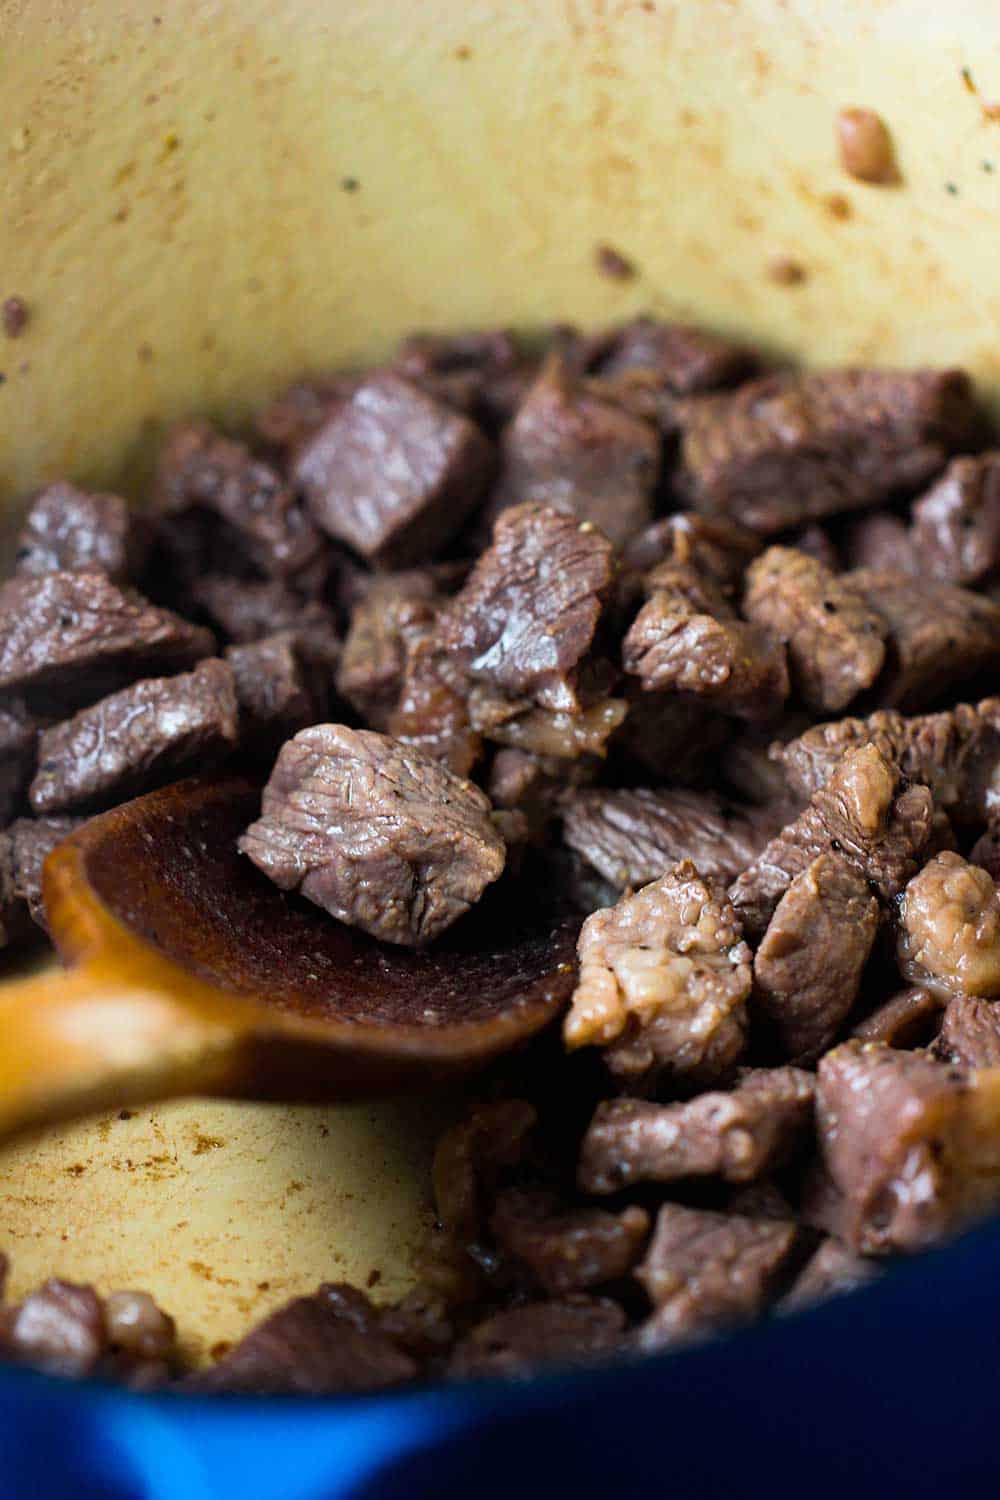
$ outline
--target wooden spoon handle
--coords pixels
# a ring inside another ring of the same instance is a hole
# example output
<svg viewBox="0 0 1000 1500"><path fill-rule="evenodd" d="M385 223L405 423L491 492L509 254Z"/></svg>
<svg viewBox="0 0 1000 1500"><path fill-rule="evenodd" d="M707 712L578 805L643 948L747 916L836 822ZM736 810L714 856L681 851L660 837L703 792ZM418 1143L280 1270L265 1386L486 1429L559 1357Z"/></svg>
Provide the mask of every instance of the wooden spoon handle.
<svg viewBox="0 0 1000 1500"><path fill-rule="evenodd" d="M205 1091L222 1092L237 1073L243 1036L239 1028L185 1004L165 991L86 965L4 986L0 992L0 1135L82 1113Z"/></svg>

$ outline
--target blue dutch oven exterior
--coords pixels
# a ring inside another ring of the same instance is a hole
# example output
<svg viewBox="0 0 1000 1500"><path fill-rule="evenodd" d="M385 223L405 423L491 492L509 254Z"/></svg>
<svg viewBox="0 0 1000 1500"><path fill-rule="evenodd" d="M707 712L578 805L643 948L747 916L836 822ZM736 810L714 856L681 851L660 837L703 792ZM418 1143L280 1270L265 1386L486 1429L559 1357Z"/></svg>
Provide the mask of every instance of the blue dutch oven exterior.
<svg viewBox="0 0 1000 1500"><path fill-rule="evenodd" d="M729 1500L760 1494L843 1500L890 1500L896 1496L990 1496L1000 1478L1000 1225L996 1222L942 1251L899 1268L882 1283L840 1300L691 1350L614 1369L507 1385L435 1387L391 1397L326 1400L214 1400L132 1396L98 1385L76 1387L9 1369L0 1374L0 1500L72 1496L78 1500L361 1500L514 1500L541 1495L582 1500L637 1495Z"/></svg>

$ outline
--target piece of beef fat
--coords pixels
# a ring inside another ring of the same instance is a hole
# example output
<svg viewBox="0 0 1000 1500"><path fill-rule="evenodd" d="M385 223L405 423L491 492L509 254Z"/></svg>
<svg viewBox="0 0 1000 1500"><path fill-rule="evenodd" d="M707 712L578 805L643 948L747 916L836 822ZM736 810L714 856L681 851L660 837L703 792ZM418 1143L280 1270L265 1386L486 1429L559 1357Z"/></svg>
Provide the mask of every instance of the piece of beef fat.
<svg viewBox="0 0 1000 1500"><path fill-rule="evenodd" d="M929 860L907 885L899 904L898 962L905 979L948 996L960 994L990 998L1000 996L1000 896L989 872L971 864L954 851L946 851Z"/></svg>
<svg viewBox="0 0 1000 1500"><path fill-rule="evenodd" d="M913 986L901 991L880 1005L853 1028L852 1035L860 1040L883 1042L891 1046L907 1049L918 1047L930 1041L941 1022L945 1000L930 989Z"/></svg>
<svg viewBox="0 0 1000 1500"><path fill-rule="evenodd" d="M148 524L118 495L83 491L65 481L57 481L39 494L29 508L17 544L15 567L17 574L39 575L59 571L100 571L117 583L134 581L140 573L150 541Z"/></svg>

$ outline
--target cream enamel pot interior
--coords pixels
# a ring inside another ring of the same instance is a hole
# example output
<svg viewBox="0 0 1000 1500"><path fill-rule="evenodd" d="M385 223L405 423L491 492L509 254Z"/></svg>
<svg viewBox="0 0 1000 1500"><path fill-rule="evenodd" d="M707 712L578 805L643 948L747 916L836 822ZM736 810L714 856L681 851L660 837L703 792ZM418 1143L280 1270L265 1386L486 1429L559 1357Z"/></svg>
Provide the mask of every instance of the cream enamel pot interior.
<svg viewBox="0 0 1000 1500"><path fill-rule="evenodd" d="M992 0L960 0L946 8L906 0L269 0L0 0L0 298L23 296L30 320L20 339L0 339L0 501L11 518L32 486L60 474L141 493L151 445L167 420L204 412L236 425L274 388L305 370L378 357L404 329L505 323L525 328L562 318L593 325L640 309L697 320L812 362L965 362L1000 406L1000 294L995 273L1000 190L1000 57ZM188 1347L201 1354L289 1295L331 1277L378 1281L375 1295L405 1287L414 1246L429 1221L426 1180L430 1143L449 1101L296 1109L195 1102L64 1128L0 1152L0 1246L13 1254L13 1294L54 1270L101 1286L145 1285L178 1315ZM834 116L848 104L877 109L892 132L901 181L893 187L869 187L844 176L834 150ZM611 281L597 271L598 246L612 246L636 265L633 281ZM774 273L782 260L802 269L793 284Z"/></svg>

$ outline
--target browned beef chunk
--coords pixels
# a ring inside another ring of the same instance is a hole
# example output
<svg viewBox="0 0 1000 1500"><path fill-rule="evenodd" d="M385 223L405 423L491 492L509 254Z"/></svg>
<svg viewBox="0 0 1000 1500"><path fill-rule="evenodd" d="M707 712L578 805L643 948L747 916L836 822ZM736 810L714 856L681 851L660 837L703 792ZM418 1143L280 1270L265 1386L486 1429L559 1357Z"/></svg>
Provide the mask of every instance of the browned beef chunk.
<svg viewBox="0 0 1000 1500"><path fill-rule="evenodd" d="M627 703L621 698L601 698L575 711L555 711L538 707L522 712L512 711L509 703L490 691L473 688L469 703L473 725L495 743L520 749L538 756L571 762L584 758L588 765L594 757L603 758L609 741L626 719Z"/></svg>
<svg viewBox="0 0 1000 1500"><path fill-rule="evenodd" d="M536 1109L524 1100L507 1099L479 1106L466 1118L446 1131L437 1142L432 1169L432 1183L438 1219L458 1242L466 1244L480 1234L485 1202L495 1186L498 1170L517 1164L525 1154L529 1136L537 1121Z"/></svg>
<svg viewBox="0 0 1000 1500"><path fill-rule="evenodd" d="M378 734L337 725L322 725L301 731L283 747L263 795L262 815L239 840L240 849L283 890L296 889L340 920L390 942L419 946L440 934L471 907L504 870L505 846L490 820L490 805L483 793L419 751Z"/></svg>
<svg viewBox="0 0 1000 1500"><path fill-rule="evenodd" d="M245 445L224 437L206 423L189 423L175 429L162 449L159 460L153 498L154 510L158 515L183 517L188 511L206 511L223 523L249 561L266 576L286 577L298 574L315 562L323 550L323 539L292 489L270 465L254 457Z"/></svg>
<svg viewBox="0 0 1000 1500"><path fill-rule="evenodd" d="M216 574L205 574L198 582L193 592L196 601L228 640L237 644L247 644L284 632L293 631L304 654L318 668L332 672L340 658L340 646L333 612L319 600L305 601L281 581L252 582Z"/></svg>
<svg viewBox="0 0 1000 1500"><path fill-rule="evenodd" d="M954 460L934 487L913 506L912 545L920 572L946 582L968 586L980 584L994 576L1000 566L1000 452L996 451Z"/></svg>
<svg viewBox="0 0 1000 1500"><path fill-rule="evenodd" d="M434 575L427 569L376 577L366 595L353 610L337 675L337 690L372 728L385 729L400 697L411 646L431 632L439 603Z"/></svg>
<svg viewBox="0 0 1000 1500"><path fill-rule="evenodd" d="M841 566L840 557L836 545L826 530L818 524L813 523L796 534L789 544L796 550L805 554L834 574L839 573Z"/></svg>
<svg viewBox="0 0 1000 1500"><path fill-rule="evenodd" d="M787 1161L807 1136L812 1122L814 1085L811 1075L795 1068L747 1069L732 1092L706 1092L686 1102L665 1105L638 1099L619 1099L600 1103L583 1141L577 1179L587 1193L615 1193L637 1181L670 1182L690 1177L719 1176L730 1182L749 1182Z"/></svg>
<svg viewBox="0 0 1000 1500"><path fill-rule="evenodd" d="M688 395L730 385L745 375L751 367L752 359L749 351L720 337L691 326L661 322L647 317L641 317L611 332L609 348L596 364L596 372L603 377L613 377L627 371L650 371L661 384L677 395Z"/></svg>
<svg viewBox="0 0 1000 1500"><path fill-rule="evenodd" d="M332 374L298 380L259 412L255 420L256 431L267 445L287 455L291 455L322 426L327 419L350 400L364 377L351 374Z"/></svg>
<svg viewBox="0 0 1000 1500"><path fill-rule="evenodd" d="M799 1275L782 1303L782 1307L789 1310L810 1306L834 1296L845 1294L877 1279L880 1269L879 1263L858 1255L848 1247L832 1237L826 1237Z"/></svg>
<svg viewBox="0 0 1000 1500"><path fill-rule="evenodd" d="M149 1390L162 1386L170 1380L177 1357L175 1320L160 1309L149 1293L117 1290L104 1299L104 1322L108 1348L102 1367L102 1373L110 1368L110 1372L134 1389Z"/></svg>
<svg viewBox="0 0 1000 1500"><path fill-rule="evenodd" d="M739 809L714 794L677 789L665 791L592 789L572 793L563 806L563 836L566 843L590 862L609 882L621 888L641 886L658 878L682 859L689 859L705 877L729 883L756 858L773 831L767 819Z"/></svg>
<svg viewBox="0 0 1000 1500"><path fill-rule="evenodd" d="M730 898L750 934L762 935L787 888L820 854L832 851L843 855L886 901L899 893L916 867L932 829L933 801L928 788L920 786L903 787L899 769L869 743L844 754L827 783L815 793L808 807L766 846L754 862L730 887Z"/></svg>
<svg viewBox="0 0 1000 1500"><path fill-rule="evenodd" d="M39 577L19 576L0 585L0 692L18 692L38 701L42 711L51 715L54 701L67 706L92 702L116 686L150 669L182 669L211 654L215 644L210 632L194 626L169 611L155 607L132 590L121 589L102 574L64 571Z"/></svg>
<svg viewBox="0 0 1000 1500"><path fill-rule="evenodd" d="M388 718L387 731L394 738L439 762L461 778L467 776L479 758L482 748L481 736L471 725L466 697L443 680L440 670L440 656L434 631L426 633L418 632L407 642L407 660L398 701Z"/></svg>
<svg viewBox="0 0 1000 1500"><path fill-rule="evenodd" d="M533 368L523 360L513 335L504 328L455 334L413 334L403 340L393 360L393 369L426 391L475 415L490 429L497 430L511 416L531 381Z"/></svg>
<svg viewBox="0 0 1000 1500"><path fill-rule="evenodd" d="M974 1069L1000 1067L1000 1007L995 1000L983 1000L964 995L956 995L948 1002L941 1028L933 1048L934 1054L946 1062Z"/></svg>
<svg viewBox="0 0 1000 1500"><path fill-rule="evenodd" d="M892 710L879 711L863 719L854 717L815 726L774 750L791 790L809 798L827 781L846 750L872 742L888 760L896 761L905 777L928 785L938 806L962 823L984 823L993 804L1000 806L1000 699L990 698L975 705L959 704L949 711L907 718Z"/></svg>
<svg viewBox="0 0 1000 1500"><path fill-rule="evenodd" d="M455 1347L447 1371L452 1379L496 1377L513 1378L529 1376L545 1365L583 1362L609 1356L625 1344L625 1316L619 1305L609 1300L580 1295L564 1299L533 1303L494 1314L472 1330Z"/></svg>
<svg viewBox="0 0 1000 1500"><path fill-rule="evenodd" d="M774 1182L767 1178L749 1183L732 1186L727 1196L726 1211L756 1219L793 1221L797 1218L788 1200Z"/></svg>
<svg viewBox="0 0 1000 1500"><path fill-rule="evenodd" d="M883 665L885 627L878 612L859 599L857 594L821 563L792 548L773 546L749 566L744 606L747 616L786 642L793 683L807 704L816 711L841 709L877 680Z"/></svg>
<svg viewBox="0 0 1000 1500"><path fill-rule="evenodd" d="M493 446L473 422L396 375L383 372L366 379L349 402L328 419L298 451L291 469L296 482L303 488L314 517L321 528L371 562L386 566L401 566L432 556L460 527L479 502L493 470Z"/></svg>
<svg viewBox="0 0 1000 1500"><path fill-rule="evenodd" d="M882 1042L897 1048L910 1049L923 1045L931 1039L940 1022L944 1001L931 990L918 987L909 987L891 997L853 1028L852 1035L862 1041Z"/></svg>
<svg viewBox="0 0 1000 1500"><path fill-rule="evenodd" d="M903 519L889 512L877 511L853 521L847 530L844 545L844 555L848 567L854 569L868 568L878 570L889 569L916 575L920 569L913 544L911 529Z"/></svg>
<svg viewBox="0 0 1000 1500"><path fill-rule="evenodd" d="M10 842L13 891L16 900L26 904L31 917L38 926L48 931L42 891L42 870L49 853L85 821L80 817L43 817L38 819L24 818L16 820L7 831Z"/></svg>
<svg viewBox="0 0 1000 1500"><path fill-rule="evenodd" d="M206 770L235 748L238 738L238 711L232 667L218 659L209 659L188 674L176 677L144 679L82 710L72 718L43 731L39 741L38 769L30 789L31 808L39 815L71 811L90 812L114 804L196 768Z"/></svg>
<svg viewBox="0 0 1000 1500"><path fill-rule="evenodd" d="M911 880L904 891L899 911L898 962L905 979L946 995L963 994L986 997L1000 996L1000 897L988 871L971 864L954 851L945 851L928 862Z"/></svg>
<svg viewBox="0 0 1000 1500"><path fill-rule="evenodd" d="M128 582L138 577L149 545L148 525L131 510L125 499L113 494L85 492L64 481L57 481L39 494L30 507L17 543L16 573L36 575L60 571L100 571L116 582Z"/></svg>
<svg viewBox="0 0 1000 1500"><path fill-rule="evenodd" d="M639 678L644 691L689 694L724 712L751 719L766 719L777 714L789 692L789 679L784 646L777 634L760 625L739 620L716 587L688 565L661 564L646 578L650 596L628 631L622 647L625 671Z"/></svg>
<svg viewBox="0 0 1000 1500"><path fill-rule="evenodd" d="M548 1295L557 1297L599 1286L624 1276L640 1258L649 1233L649 1217L643 1209L632 1205L617 1213L591 1208L567 1208L556 1195L543 1189L511 1188L499 1195L490 1220L490 1230L504 1251L527 1266Z"/></svg>
<svg viewBox="0 0 1000 1500"><path fill-rule="evenodd" d="M719 1328L746 1320L763 1311L773 1299L797 1249L798 1233L796 1224L693 1209L670 1203L660 1208L651 1244L637 1275L656 1310L639 1331L639 1342L643 1348L655 1348L696 1338Z"/></svg>
<svg viewBox="0 0 1000 1500"><path fill-rule="evenodd" d="M357 1320L321 1291L313 1296L297 1298L263 1321L210 1368L189 1377L184 1383L187 1390L268 1395L285 1394L317 1395L378 1390L398 1385L417 1376L419 1367L415 1361L373 1325L359 1327Z"/></svg>
<svg viewBox="0 0 1000 1500"><path fill-rule="evenodd" d="M879 696L885 704L909 712L922 708L947 690L1000 664L1000 605L968 590L924 578L917 587L909 574L862 569L843 575L844 582L885 621L888 631L886 647L887 671L879 685Z"/></svg>
<svg viewBox="0 0 1000 1500"><path fill-rule="evenodd" d="M239 738L241 748L258 755L273 755L284 741L301 729L321 719L329 696L314 669L310 668L295 632L286 631L255 642L227 647L224 657L232 671L239 712Z"/></svg>
<svg viewBox="0 0 1000 1500"><path fill-rule="evenodd" d="M527 837L533 840L541 839L558 813L565 797L572 789L584 786L593 780L600 762L583 757L571 762L532 754L515 748L501 748L494 754L485 787L495 809L515 813L523 818Z"/></svg>
<svg viewBox="0 0 1000 1500"><path fill-rule="evenodd" d="M8 1357L31 1365L52 1374L78 1378L95 1373L106 1347L104 1320L101 1302L92 1288L58 1280L49 1280L6 1316L2 1341L3 1353Z"/></svg>
<svg viewBox="0 0 1000 1500"><path fill-rule="evenodd" d="M771 534L826 515L877 505L898 489L913 489L936 474L970 431L974 418L971 384L963 372L842 370L793 376L775 375L742 386L738 391L689 401L683 413L683 479L695 508L706 513L729 515L763 534Z"/></svg>
<svg viewBox="0 0 1000 1500"><path fill-rule="evenodd" d="M710 887L687 860L612 908L594 912L584 924L578 944L580 976L564 1026L566 1046L601 1045L611 1070L636 1089L665 1074L704 1084L718 1080L737 1062L746 1041L746 1002L751 986L750 955L733 908Z"/></svg>
<svg viewBox="0 0 1000 1500"><path fill-rule="evenodd" d="M35 769L38 722L20 699L11 697L0 703L0 825L9 822L20 808L26 788Z"/></svg>
<svg viewBox="0 0 1000 1500"><path fill-rule="evenodd" d="M977 839L968 856L970 863L986 869L994 880L1000 879L1000 820L995 813L990 819L984 833Z"/></svg>
<svg viewBox="0 0 1000 1500"><path fill-rule="evenodd" d="M586 393L557 361L548 363L503 434L500 484L492 504L495 509L526 502L552 507L594 525L617 546L622 544L651 521L653 496L659 474L660 440L651 425L629 414L619 404Z"/></svg>
<svg viewBox="0 0 1000 1500"><path fill-rule="evenodd" d="M914 1251L936 1241L1000 1202L1000 1152L997 1122L1000 1105L993 1073L970 1074L922 1054L854 1040L840 1045L821 1060L818 1072L817 1115L822 1152L832 1182L842 1196L843 1238L860 1252Z"/></svg>
<svg viewBox="0 0 1000 1500"><path fill-rule="evenodd" d="M664 562L671 561L680 566L688 566L713 583L726 595L731 594L740 582L747 566L761 550L762 544L754 533L726 518L702 516L695 512L679 512L656 521L630 539L622 551L622 567L625 574L645 575Z"/></svg>
<svg viewBox="0 0 1000 1500"><path fill-rule="evenodd" d="M879 904L859 870L841 855L829 851L820 855L792 881L779 902L754 959L755 1000L784 1056L803 1063L813 1062L833 1043L856 1001L863 971L877 934L880 918Z"/></svg>
<svg viewBox="0 0 1000 1500"><path fill-rule="evenodd" d="M419 1285L396 1303L378 1310L378 1323L383 1333L408 1354L421 1362L435 1355L439 1355L453 1343L454 1333L445 1301L431 1290ZM322 1290L330 1298L335 1288L327 1284Z"/></svg>

